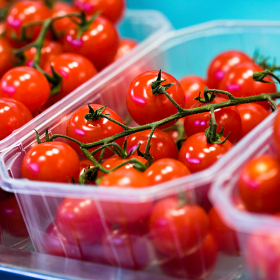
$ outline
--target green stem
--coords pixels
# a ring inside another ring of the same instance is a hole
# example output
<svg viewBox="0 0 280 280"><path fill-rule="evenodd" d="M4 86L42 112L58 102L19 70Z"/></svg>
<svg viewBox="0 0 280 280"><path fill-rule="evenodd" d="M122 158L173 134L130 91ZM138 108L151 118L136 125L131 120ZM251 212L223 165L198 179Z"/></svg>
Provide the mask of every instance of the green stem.
<svg viewBox="0 0 280 280"><path fill-rule="evenodd" d="M93 167L86 170L85 171L81 176L80 174L79 180L79 184L84 184L84 182L86 179L86 177L88 174L89 173L99 168L96 166Z"/></svg>
<svg viewBox="0 0 280 280"><path fill-rule="evenodd" d="M126 130L128 130L131 128L126 125L120 122L119 122L116 120L103 113L101 113L100 116L105 118L116 124L120 126Z"/></svg>

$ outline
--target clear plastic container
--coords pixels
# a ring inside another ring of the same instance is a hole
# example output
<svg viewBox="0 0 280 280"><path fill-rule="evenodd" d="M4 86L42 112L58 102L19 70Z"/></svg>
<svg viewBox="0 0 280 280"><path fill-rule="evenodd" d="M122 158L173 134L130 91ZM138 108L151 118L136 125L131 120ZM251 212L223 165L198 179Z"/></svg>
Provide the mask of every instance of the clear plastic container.
<svg viewBox="0 0 280 280"><path fill-rule="evenodd" d="M46 118L41 118L41 123L37 123L36 129L42 138L49 127L49 134L64 133L67 121L73 111L82 106L91 102L106 104L124 118L128 115L124 100L129 83L137 73L147 70L160 69L170 73L178 79L187 74L194 74L205 76L207 66L213 57L221 51L229 49L240 49L252 55L257 47L265 54L277 54L277 43L280 39L280 23L271 22L217 21L171 32L150 44L148 48L133 57L133 64L125 63L116 71L92 87L85 86L81 95L68 97L67 101L72 101L65 105L60 103L60 111L50 112ZM186 191L189 203L198 204L209 210L208 191L210 186L219 175L224 174L225 165L223 158L211 167L204 171L166 183L139 190L113 188L109 190L103 187L92 188L85 186L80 186L30 181L21 178L21 163L25 154L35 142L35 133L29 129L25 129L25 136L0 155L0 182L3 189L15 193L21 207L35 250L44 253L48 251L46 239L50 236L45 230L54 223L58 208L65 198L83 199L96 205L103 229L108 234L111 229L106 222L106 206L116 203L120 205L128 204L130 208L144 209L149 204L157 203ZM152 274L177 274L171 269L175 266L173 256L159 253L152 244L150 234L145 234L139 238L135 233L130 242L131 246L137 245L144 257L139 259L145 262L140 265L143 270ZM241 276L243 261L241 257L219 253L209 279L236 279ZM104 262L103 256L95 254L102 252L100 243L84 246L80 243L73 245L75 233L71 238L72 247L64 247L64 254L69 257L73 257L73 250L76 257L85 261ZM124 267L122 257L115 246L111 246L112 254L116 261L115 266ZM208 274L207 259L203 253L200 257L203 277ZM131 248L130 253L132 264L127 266L134 269L139 260ZM185 263L175 264L181 266L176 270L181 272L181 277L186 278L190 275L185 269ZM176 243L180 239L175 232L172 240ZM230 154L233 160L235 158L234 147ZM182 250L180 243L176 250ZM201 233L197 231L196 239ZM62 239L59 244L64 244Z"/></svg>

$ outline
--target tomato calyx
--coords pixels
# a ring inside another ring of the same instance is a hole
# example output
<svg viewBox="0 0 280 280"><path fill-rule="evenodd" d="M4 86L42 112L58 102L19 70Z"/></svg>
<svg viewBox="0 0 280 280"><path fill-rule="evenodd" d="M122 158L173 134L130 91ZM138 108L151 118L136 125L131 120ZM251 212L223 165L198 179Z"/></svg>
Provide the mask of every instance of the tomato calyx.
<svg viewBox="0 0 280 280"><path fill-rule="evenodd" d="M197 100L202 103L207 103L211 102L215 99L216 95L215 94L215 90L209 90L207 86L205 86L204 94L204 98L201 98L201 93L199 90L199 95L193 99Z"/></svg>
<svg viewBox="0 0 280 280"><path fill-rule="evenodd" d="M38 131L35 129L33 130L35 130L37 143L40 144L50 142L52 142L52 140L51 140L48 132L48 128L47 127L45 134L45 141L42 142L40 139Z"/></svg>
<svg viewBox="0 0 280 280"><path fill-rule="evenodd" d="M89 112L89 113L85 115L85 119L88 121L95 121L101 119L104 115L102 115L104 110L106 109L107 105L104 106L98 109L94 110L90 105L91 104L88 104ZM105 114L105 115L109 115L110 114Z"/></svg>
<svg viewBox="0 0 280 280"><path fill-rule="evenodd" d="M258 49L254 54L253 57L253 61L261 67L261 68L270 70L272 72L276 70L280 70L280 67L276 65L276 60L274 59L272 64L268 63L268 59L269 61L270 57L265 57L261 55L260 54Z"/></svg>

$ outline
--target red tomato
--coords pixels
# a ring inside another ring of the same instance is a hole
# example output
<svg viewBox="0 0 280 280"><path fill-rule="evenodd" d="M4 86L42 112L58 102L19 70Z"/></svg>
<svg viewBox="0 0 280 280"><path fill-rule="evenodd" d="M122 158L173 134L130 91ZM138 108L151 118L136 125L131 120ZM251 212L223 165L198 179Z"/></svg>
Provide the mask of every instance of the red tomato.
<svg viewBox="0 0 280 280"><path fill-rule="evenodd" d="M87 199L83 199L65 198L59 206L57 210L56 217L56 224L59 231L67 240L75 244L93 244L101 240L101 238L104 232L103 224L94 200Z"/></svg>
<svg viewBox="0 0 280 280"><path fill-rule="evenodd" d="M62 53L62 45L59 43L55 41L45 40L44 43L43 47L41 50L40 67L43 68L45 64L49 62L49 61L52 57L61 53ZM37 50L35 47L33 47L24 52L25 60L24 66L25 65L31 67L33 66L33 61L35 57Z"/></svg>
<svg viewBox="0 0 280 280"><path fill-rule="evenodd" d="M190 174L190 172L186 166L184 164L177 160L168 158L162 158L164 159L160 159L152 164L144 173L144 175L148 178L152 185L160 184L161 183L175 179L180 177L185 176Z"/></svg>
<svg viewBox="0 0 280 280"><path fill-rule="evenodd" d="M106 258L110 263L110 264L118 267L131 269L138 270L143 269L151 264L154 259L151 242L148 238L147 233L147 229L139 224L135 224L137 225L126 227L122 227L118 229L114 229L105 234L102 242L104 254Z"/></svg>
<svg viewBox="0 0 280 280"><path fill-rule="evenodd" d="M224 253L231 255L238 255L240 254L240 250L236 231L235 231L227 226L221 219L216 209L214 207L209 211L208 215L210 224L210 231L212 234L214 238L217 243L219 250L223 252Z"/></svg>
<svg viewBox="0 0 280 280"><path fill-rule="evenodd" d="M39 144L30 149L26 154L23 159L21 170L22 172L22 177L32 180L55 182L64 182L66 183L71 182L72 176L76 180L79 175L80 164L78 156L74 150L68 145L62 142L48 142Z"/></svg>
<svg viewBox="0 0 280 280"><path fill-rule="evenodd" d="M234 50L229 50L221 53L216 56L210 63L208 67L207 74L207 83L210 89L218 89L220 83L226 74L233 66L238 65L244 61L252 61L252 59L246 54L240 51Z"/></svg>
<svg viewBox="0 0 280 280"><path fill-rule="evenodd" d="M260 72L264 70L261 67L253 62L244 62L237 65L231 68L224 77L219 86L219 89L224 90L230 92L233 96L240 97L258 95L264 93L273 93L277 92L276 85L273 83L263 83L255 81L252 78L254 72ZM269 111L270 106L267 101L257 102ZM268 81L272 81L273 80L269 77L265 79Z"/></svg>
<svg viewBox="0 0 280 280"><path fill-rule="evenodd" d="M44 5L42 1L35 1L25 0L23 1L19 1L13 4L8 13L6 21L6 36L14 47L19 47L25 44L23 43L18 43L13 40L13 34L20 38L21 30L24 25L32 22L45 20L51 16L50 10ZM30 41L34 41L38 35L41 29L41 25L38 25L31 27L26 30L26 34L29 40Z"/></svg>
<svg viewBox="0 0 280 280"><path fill-rule="evenodd" d="M75 0L74 3L75 6L82 10L84 10L87 15L92 15L99 11L102 11L102 16L106 17L108 19L112 22L115 23L120 20L123 15L125 8L126 5L124 0Z"/></svg>
<svg viewBox="0 0 280 280"><path fill-rule="evenodd" d="M52 57L50 61L45 65L44 69L47 73L51 74L52 73L50 65L54 68L55 71L59 73L62 77L61 88L60 92L56 95L50 98L49 103L53 104L67 95L91 78L97 73L97 71L93 64L85 57L77 54L69 53L63 53Z"/></svg>
<svg viewBox="0 0 280 280"><path fill-rule="evenodd" d="M280 177L280 165L279 160L275 156L269 155L263 155L255 158L250 161L243 167L241 172L239 176L238 185L240 195L247 209L250 211L265 213L272 213L280 211L279 196L280 198L280 187L279 183Z"/></svg>
<svg viewBox="0 0 280 280"><path fill-rule="evenodd" d="M83 32L81 36L78 37L79 31L78 27L71 29L67 29L66 33L63 40L63 47L66 52L70 52L77 53L84 56L91 61L96 68L100 70L107 66L113 61L118 49L119 43L119 38L118 33L114 25L110 21L103 17L99 16L92 22L88 29Z"/></svg>
<svg viewBox="0 0 280 280"><path fill-rule="evenodd" d="M11 98L0 98L0 120L1 118L0 127L0 140L4 139L6 137L11 134L14 130L19 128L29 121L33 118L32 115L25 105L24 105L20 102Z"/></svg>
<svg viewBox="0 0 280 280"><path fill-rule="evenodd" d="M104 216L107 221L113 224L124 225L132 224L140 221L148 217L151 211L153 203L152 201L136 202L120 201L116 199L111 201L100 201L100 205ZM116 187L121 189L126 188L140 189L141 188L148 187L150 183L146 177L140 172L133 168L127 169L125 167L121 167L103 177L100 183L100 186L109 188Z"/></svg>
<svg viewBox="0 0 280 280"><path fill-rule="evenodd" d="M206 279L211 273L213 271L216 264L218 255L217 246L213 237L211 234L207 234L201 246L193 253L189 255L185 256L181 258L173 258L161 263L160 266L164 273L171 276L186 279L191 279L195 280L202 279Z"/></svg>
<svg viewBox="0 0 280 280"><path fill-rule="evenodd" d="M228 140L222 144L209 144L204 133L198 133L193 135L186 140L181 148L178 156L178 160L185 164L192 174L196 172L201 171L209 167L213 164L224 154L234 146ZM223 142L224 137L220 138Z"/></svg>
<svg viewBox="0 0 280 280"><path fill-rule="evenodd" d="M30 67L23 66L21 67L17 67L10 70L4 75L0 81L0 97L7 97L15 99L21 102L33 113L34 113L44 105L48 99L50 94L50 90L49 85L47 80L43 74L37 70Z"/></svg>
<svg viewBox="0 0 280 280"><path fill-rule="evenodd" d="M199 205L180 205L181 201L177 198L171 197L173 198L166 198L159 201L154 205L149 221L149 230L153 243L157 250L172 257L181 257L186 254L192 254L199 248L208 231L209 223L206 212Z"/></svg>
<svg viewBox="0 0 280 280"><path fill-rule="evenodd" d="M85 160L81 160L80 163L80 175L79 173L80 177L88 168L91 168L95 166L89 159L83 159ZM95 185L95 182L93 181L87 181L87 184L90 185Z"/></svg>
<svg viewBox="0 0 280 280"><path fill-rule="evenodd" d="M160 129L156 129L153 134L150 144L151 145L150 152L151 156L152 156L154 161L156 161L162 158L172 158L176 159L178 154L176 145L172 138L170 137L168 133ZM136 149L139 142L141 143L140 150L143 154L145 151L146 147L149 135L150 135L151 130L147 130L139 132L127 136L127 148L128 152L129 152Z"/></svg>
<svg viewBox="0 0 280 280"><path fill-rule="evenodd" d="M121 38L120 41L118 49L116 54L114 60L115 61L122 57L128 53L138 44L136 40L129 38Z"/></svg>
<svg viewBox="0 0 280 280"><path fill-rule="evenodd" d="M68 121L66 131L66 135L79 141L83 143L91 143L112 136L121 132L124 130L122 127L110 121L105 118L101 118L98 120L89 121L85 119L85 115L89 113L89 109L87 105L85 105L74 112ZM107 108L102 112L105 114L121 123L123 123L121 119L113 110ZM69 143L76 151L80 156L85 157L76 143L69 141ZM103 160L115 154L107 148L104 153ZM89 105L95 110L102 108L102 105L94 104ZM121 146L123 145L124 138L118 138L115 142ZM95 153L95 157L97 160L101 152ZM90 152L94 150L100 146L89 149Z"/></svg>
<svg viewBox="0 0 280 280"><path fill-rule="evenodd" d="M0 67L0 78L9 70L15 66L15 58L13 54L13 50L11 46L6 38L0 38L0 58L1 62Z"/></svg>
<svg viewBox="0 0 280 280"><path fill-rule="evenodd" d="M224 135L225 137L230 133L228 140L233 144L236 144L241 137L241 124L242 126L241 118L239 112L236 107L232 106L230 107L226 107L219 109L215 110L215 117L217 124L217 132L220 132L224 126ZM200 132L204 132L209 126L209 116L211 116L211 112L206 112L204 113L194 114L185 117L184 126L185 132L189 137L195 134ZM198 102L194 104L192 108L196 108L211 104L215 104L227 101L226 99L220 97L216 97L213 101L208 103L204 103Z"/></svg>
<svg viewBox="0 0 280 280"><path fill-rule="evenodd" d="M134 79L130 85L126 97L126 102L128 110L131 116L139 125L143 125L163 119L177 113L177 109L171 102L164 94L158 94L156 95L152 93L152 83L156 81L158 76L158 71L154 70L152 71L148 71L141 74ZM183 108L185 104L184 91L180 86L175 84L165 91ZM161 72L161 80L167 80L161 84L164 85L170 83L179 83L174 77L165 72ZM176 120L161 126L161 128L168 127L177 122Z"/></svg>
<svg viewBox="0 0 280 280"><path fill-rule="evenodd" d="M3 200L0 200L0 222L2 230L3 230L12 236L21 238L25 238L29 237L29 235L24 222L19 206L15 197L16 196L12 196Z"/></svg>
<svg viewBox="0 0 280 280"><path fill-rule="evenodd" d="M273 141L273 146L279 158L280 154L280 110L274 113L277 114L275 118L273 129L273 135L272 133Z"/></svg>
<svg viewBox="0 0 280 280"><path fill-rule="evenodd" d="M192 107L196 102L198 101L193 98L198 97L199 93L200 90L201 92L201 96L203 96L204 89L207 85L205 80L199 76L193 75L187 75L189 76L185 76L179 80L179 82L185 93L185 108L188 109Z"/></svg>
<svg viewBox="0 0 280 280"><path fill-rule="evenodd" d="M243 137L262 121L269 115L268 111L262 106L258 104L254 103L250 103L246 104L242 104L236 106L239 112L241 118L242 124L242 129L241 138Z"/></svg>

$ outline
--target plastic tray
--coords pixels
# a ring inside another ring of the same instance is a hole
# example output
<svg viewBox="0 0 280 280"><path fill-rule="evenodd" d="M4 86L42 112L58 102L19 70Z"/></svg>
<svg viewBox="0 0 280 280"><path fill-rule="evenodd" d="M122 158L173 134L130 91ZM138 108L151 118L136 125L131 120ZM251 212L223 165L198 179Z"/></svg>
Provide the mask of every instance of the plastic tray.
<svg viewBox="0 0 280 280"><path fill-rule="evenodd" d="M187 74L196 74L204 76L209 62L217 53L227 49L241 49L252 55L256 48L260 48L261 52L267 54L277 54L277 43L280 39L280 23L266 22L219 21L200 25L193 27L171 32L163 38L153 42L148 48L135 56L133 64L128 63L124 64L114 73L106 79L92 87L84 87L83 94L76 96L72 95L68 100L73 99L65 106L61 106L61 111L51 114L48 118L42 119L42 123L36 125L36 129L42 137L48 126L50 134L65 132L65 122L75 109L90 102L94 102L107 105L125 118L127 113L124 103L127 88L134 75L142 71L154 69L161 69L179 78ZM100 207L100 201L108 201L129 202L136 205L164 198L171 195L177 194L183 190L188 190L193 202L200 200L207 204L207 196L209 188L217 176L221 175L225 167L223 158L210 168L202 172L163 184L139 190L126 189L124 190L112 189L108 193L108 189L100 187L95 188L71 186L63 184L53 184L41 182L33 182L21 179L20 169L23 156L35 142L35 133L26 128L25 135L20 141L3 153L0 158L0 183L5 190L15 192L23 213L35 250L45 252L43 241L45 229L53 222L57 207L65 197L85 198L94 200ZM234 279L241 276L243 262L241 258L219 254L218 262L209 279ZM159 262L155 262L144 270L156 274L161 273L158 266ZM103 208L99 207L99 216L103 219ZM233 159L235 147L231 153Z"/></svg>

